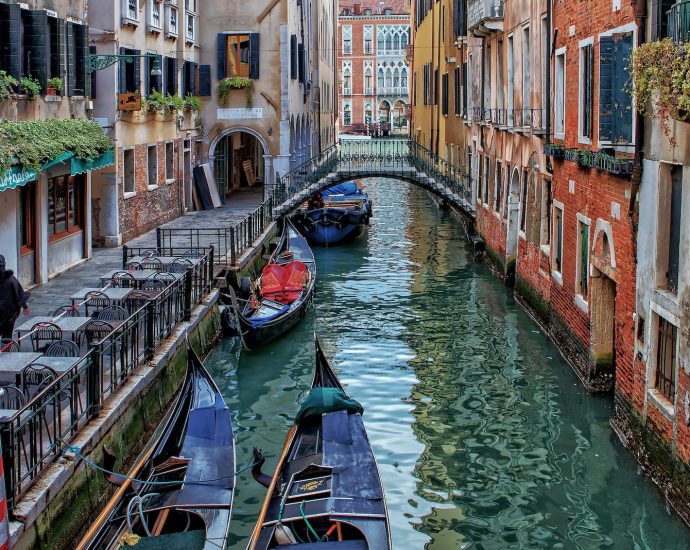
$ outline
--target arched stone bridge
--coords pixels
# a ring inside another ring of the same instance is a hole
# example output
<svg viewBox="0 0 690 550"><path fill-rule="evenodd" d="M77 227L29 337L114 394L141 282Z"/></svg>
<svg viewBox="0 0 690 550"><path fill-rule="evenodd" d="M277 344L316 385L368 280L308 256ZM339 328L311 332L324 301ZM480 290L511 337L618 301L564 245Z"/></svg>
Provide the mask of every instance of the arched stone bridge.
<svg viewBox="0 0 690 550"><path fill-rule="evenodd" d="M427 190L454 206L470 219L474 219L475 213L471 182L468 174L412 140L400 139L343 139L336 145L287 174L277 179L276 185L267 191L267 197L272 199L274 217L290 213L312 194L344 181L370 177L383 177L404 180Z"/></svg>

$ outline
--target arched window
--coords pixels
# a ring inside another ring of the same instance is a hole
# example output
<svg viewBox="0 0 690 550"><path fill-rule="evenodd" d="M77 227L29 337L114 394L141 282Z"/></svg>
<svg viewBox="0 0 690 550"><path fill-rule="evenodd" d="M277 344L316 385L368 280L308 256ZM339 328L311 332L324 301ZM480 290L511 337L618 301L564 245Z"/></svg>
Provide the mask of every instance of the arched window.
<svg viewBox="0 0 690 550"><path fill-rule="evenodd" d="M389 51L392 50L392 38L391 34L387 34L386 38L385 39L385 49Z"/></svg>
<svg viewBox="0 0 690 550"><path fill-rule="evenodd" d="M384 50L384 32L378 29L377 34L377 48L380 53Z"/></svg>
<svg viewBox="0 0 690 550"><path fill-rule="evenodd" d="M399 69L395 68L393 75L393 87L398 88L400 85L400 74Z"/></svg>
<svg viewBox="0 0 690 550"><path fill-rule="evenodd" d="M343 86L344 90L348 90L344 93L351 93L351 72L349 68L345 68L343 71Z"/></svg>
<svg viewBox="0 0 690 550"><path fill-rule="evenodd" d="M386 71L385 76L385 87L389 89L392 85L392 72L390 68L389 67Z"/></svg>
<svg viewBox="0 0 690 550"><path fill-rule="evenodd" d="M384 83L384 73L382 68L379 68L378 71L378 86L379 88L383 88L385 84Z"/></svg>
<svg viewBox="0 0 690 550"><path fill-rule="evenodd" d="M364 73L364 80L365 94L369 94L373 93L373 72L371 67L367 66Z"/></svg>
<svg viewBox="0 0 690 550"><path fill-rule="evenodd" d="M372 115L372 107L371 103L366 103L364 109L364 115L365 123L369 124L373 122Z"/></svg>
<svg viewBox="0 0 690 550"><path fill-rule="evenodd" d="M351 106L349 103L345 103L343 107L343 125L346 126L350 126L351 124Z"/></svg>
<svg viewBox="0 0 690 550"><path fill-rule="evenodd" d="M400 86L404 88L408 88L408 83L407 79L408 77L406 68L403 68L401 72Z"/></svg>
<svg viewBox="0 0 690 550"><path fill-rule="evenodd" d="M400 35L397 33L396 33L393 38L393 49L396 50L400 50Z"/></svg>
<svg viewBox="0 0 690 550"><path fill-rule="evenodd" d="M407 32L404 32L401 37L401 49L405 49L408 43L408 37Z"/></svg>

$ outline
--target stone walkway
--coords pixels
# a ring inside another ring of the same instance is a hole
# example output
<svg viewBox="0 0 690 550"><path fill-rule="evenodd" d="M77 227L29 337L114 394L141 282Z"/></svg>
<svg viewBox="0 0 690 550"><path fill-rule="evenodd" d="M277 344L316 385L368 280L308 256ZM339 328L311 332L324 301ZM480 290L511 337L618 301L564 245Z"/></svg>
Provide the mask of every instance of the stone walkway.
<svg viewBox="0 0 690 550"><path fill-rule="evenodd" d="M99 286L99 274L122 267L122 247L105 249L94 249L91 259L60 274L45 284L31 289L31 297L29 301L30 317L52 314L58 307L71 304L69 297L82 288ZM202 228L229 227L239 222L250 212L257 208L262 200L262 192L241 192L233 195L223 207L216 209L189 213L161 226L165 228ZM154 229L126 243L127 246L156 248L156 230ZM28 318L22 314L17 321L16 327L25 322Z"/></svg>

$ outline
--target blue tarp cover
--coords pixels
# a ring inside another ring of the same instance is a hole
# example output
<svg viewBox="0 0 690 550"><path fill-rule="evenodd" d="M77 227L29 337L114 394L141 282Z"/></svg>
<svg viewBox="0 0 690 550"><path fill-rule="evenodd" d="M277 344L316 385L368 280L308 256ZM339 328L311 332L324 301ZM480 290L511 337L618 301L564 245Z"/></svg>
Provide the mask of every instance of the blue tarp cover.
<svg viewBox="0 0 690 550"><path fill-rule="evenodd" d="M284 313L289 309L290 305L286 305L275 313L271 315L263 317L252 317L248 318L248 322L249 321L252 328L258 328L282 315Z"/></svg>
<svg viewBox="0 0 690 550"><path fill-rule="evenodd" d="M349 181L334 186L323 191L321 195L325 198L334 195L344 195L344 196L361 194L361 192L358 188L355 182Z"/></svg>

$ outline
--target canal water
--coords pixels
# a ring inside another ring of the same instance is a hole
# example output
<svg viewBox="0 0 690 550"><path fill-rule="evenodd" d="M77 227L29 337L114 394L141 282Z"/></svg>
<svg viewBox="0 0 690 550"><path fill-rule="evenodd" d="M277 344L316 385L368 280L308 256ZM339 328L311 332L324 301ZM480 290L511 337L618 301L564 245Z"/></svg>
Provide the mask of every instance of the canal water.
<svg viewBox="0 0 690 550"><path fill-rule="evenodd" d="M237 339L224 339L206 361L233 412L238 464L250 462L252 446L260 446L269 456L264 472L272 472L292 420L309 389L314 363L313 332L317 333L348 392L365 406L364 421L382 473L395 549L613 548L628 549L689 549L690 531L667 510L663 499L617 440L609 425L612 399L588 395L555 349L513 299L510 292L471 259L461 226L450 213L439 211L427 193L392 179L364 180L375 205L368 236L349 246L316 250L318 275L314 310L293 332L257 353L242 353ZM232 522L230 548L244 549L266 492L247 472L239 476Z"/></svg>

